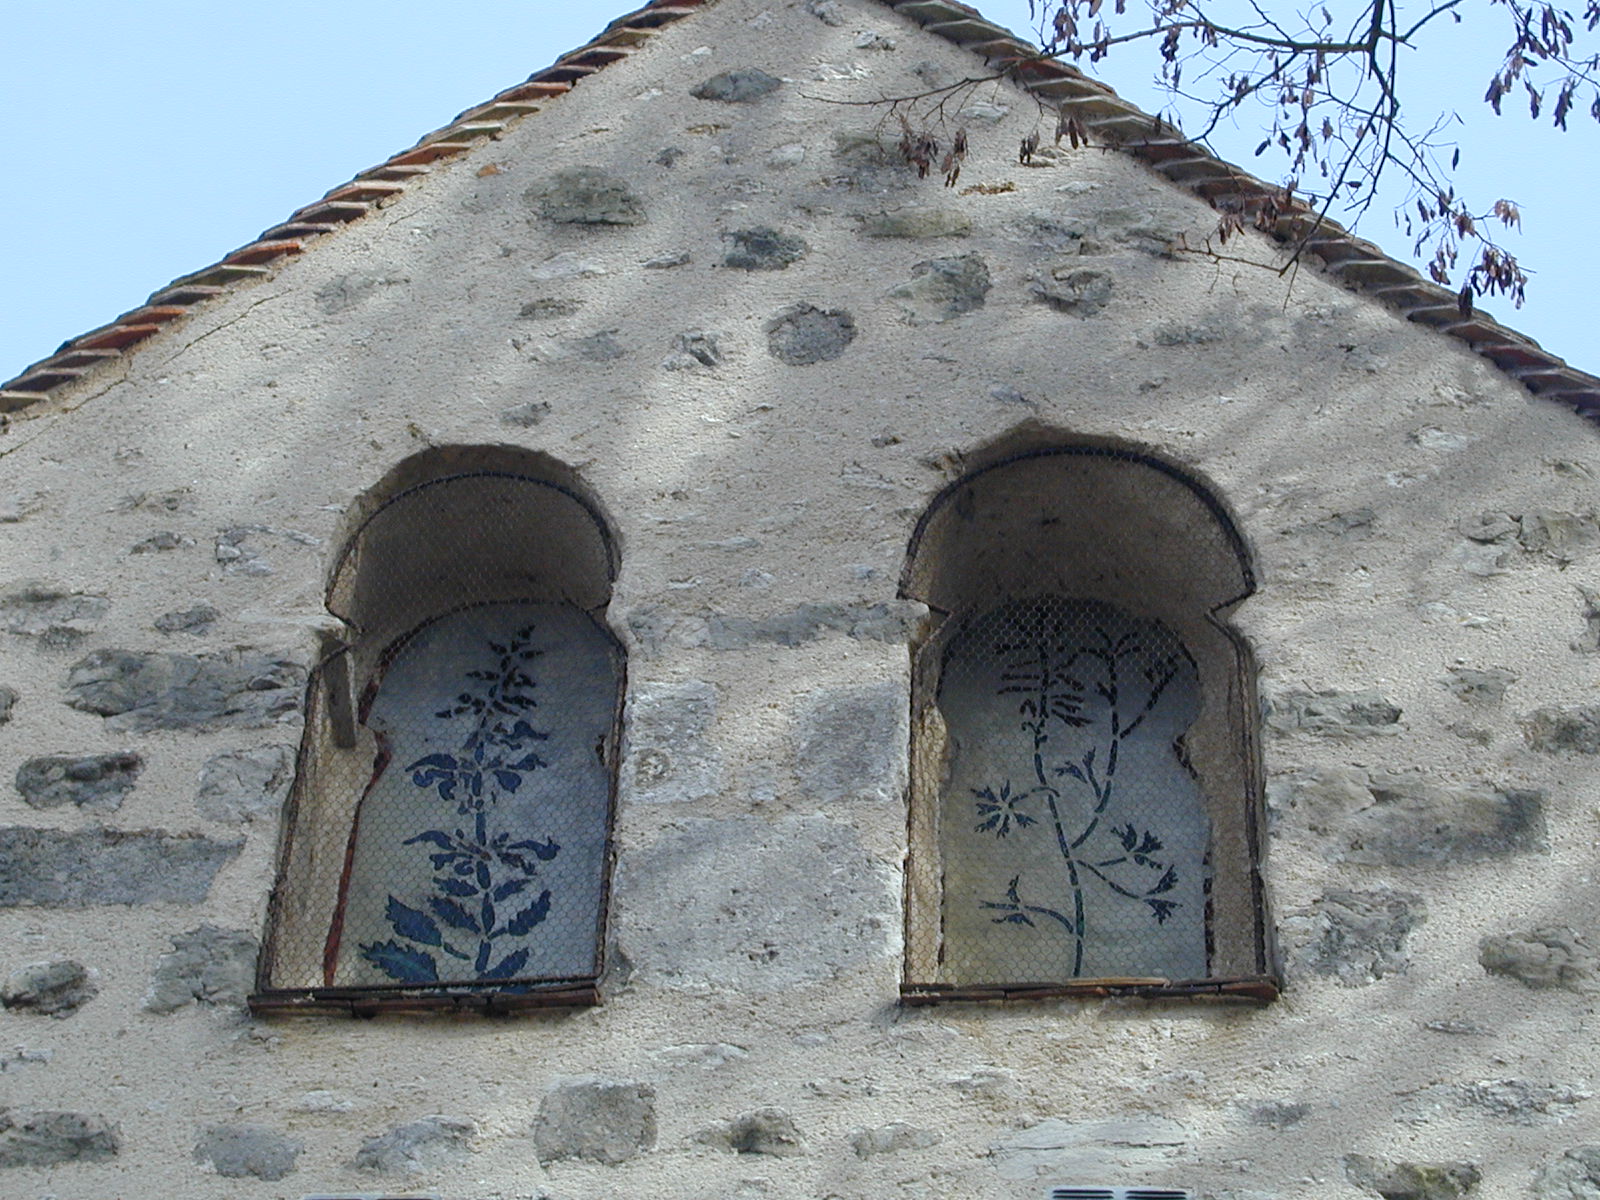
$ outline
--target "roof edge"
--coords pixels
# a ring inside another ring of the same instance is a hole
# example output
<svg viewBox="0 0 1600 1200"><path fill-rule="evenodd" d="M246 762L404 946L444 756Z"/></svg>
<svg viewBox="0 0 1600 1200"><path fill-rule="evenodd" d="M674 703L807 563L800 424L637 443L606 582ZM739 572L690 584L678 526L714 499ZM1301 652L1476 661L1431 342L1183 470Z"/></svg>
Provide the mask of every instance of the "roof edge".
<svg viewBox="0 0 1600 1200"><path fill-rule="evenodd" d="M1373 298L1412 322L1427 325L1463 343L1528 390L1600 424L1600 378L1577 369L1524 335L1482 314L1461 312L1457 296L1300 201L1210 153L1175 127L1128 103L1108 87L1061 60L1041 57L1037 48L957 0L875 0L982 59L1046 105L1071 117L1096 140L1138 158L1175 186L1253 223L1280 243L1300 243L1303 259L1312 261L1350 290ZM525 80L461 114L404 151L361 173L211 265L171 282L144 304L78 337L0 386L0 431L11 414L40 404L241 282L269 276L274 264L369 213L438 163L464 153L616 61L626 58L658 30L716 0L650 0L644 6L612 22L600 35Z"/></svg>

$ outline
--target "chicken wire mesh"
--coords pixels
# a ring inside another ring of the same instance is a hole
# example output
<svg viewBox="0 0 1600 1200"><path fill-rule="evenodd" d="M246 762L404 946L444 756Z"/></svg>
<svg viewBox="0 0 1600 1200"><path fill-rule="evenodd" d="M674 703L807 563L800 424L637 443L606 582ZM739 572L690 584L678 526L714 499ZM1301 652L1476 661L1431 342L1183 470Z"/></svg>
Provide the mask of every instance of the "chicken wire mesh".
<svg viewBox="0 0 1600 1200"><path fill-rule="evenodd" d="M930 604L935 624L915 658L913 772L907 883L907 991L1048 987L1095 981L1164 985L1263 979L1272 971L1258 859L1259 775L1249 651L1220 617L1254 588L1244 542L1219 502L1199 483L1165 461L1116 447L1071 446L1011 455L974 471L938 496L916 528L901 592Z"/></svg>
<svg viewBox="0 0 1600 1200"><path fill-rule="evenodd" d="M607 878L616 734L624 671L622 648L596 615L573 599L605 602L610 556L603 526L576 494L538 479L488 472L456 475L407 489L377 509L354 534L330 586L330 604L356 631L353 641L330 656L315 673L260 990L273 993L351 989L511 993L592 979L599 973Z"/></svg>

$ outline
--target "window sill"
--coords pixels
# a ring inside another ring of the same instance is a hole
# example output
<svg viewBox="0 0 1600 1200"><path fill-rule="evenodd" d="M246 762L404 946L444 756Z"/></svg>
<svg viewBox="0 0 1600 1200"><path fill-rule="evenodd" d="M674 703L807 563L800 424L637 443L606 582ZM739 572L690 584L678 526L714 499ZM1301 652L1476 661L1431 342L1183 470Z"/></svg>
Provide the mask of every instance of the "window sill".
<svg viewBox="0 0 1600 1200"><path fill-rule="evenodd" d="M968 985L903 983L900 989L900 1003L908 1007L943 1003L1013 1001L1134 996L1153 998L1188 997L1235 999L1265 1004L1277 999L1281 990L1280 980L1269 976L1224 979L1174 980L1155 978L1099 979L1069 982Z"/></svg>
<svg viewBox="0 0 1600 1200"><path fill-rule="evenodd" d="M540 1009L588 1007L601 1003L596 983L591 980L519 992L461 990L434 992L327 988L266 990L249 996L248 1006L252 1016L319 1015L332 1013L369 1018L382 1014L415 1015L465 1013L492 1016L512 1015Z"/></svg>

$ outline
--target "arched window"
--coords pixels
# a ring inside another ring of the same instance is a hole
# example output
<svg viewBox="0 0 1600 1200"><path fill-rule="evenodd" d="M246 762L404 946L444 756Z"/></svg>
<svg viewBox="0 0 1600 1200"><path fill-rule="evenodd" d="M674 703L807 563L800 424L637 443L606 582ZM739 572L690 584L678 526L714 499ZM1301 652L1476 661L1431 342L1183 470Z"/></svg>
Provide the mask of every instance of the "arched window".
<svg viewBox="0 0 1600 1200"><path fill-rule="evenodd" d="M1213 493L1190 474L1149 453L1101 444L1070 444L999 455L939 493L920 521L912 541L901 594L928 603L933 619L914 661L913 779L908 868L907 1001L1112 991L1277 994L1259 869L1261 808L1253 675L1247 647L1225 619L1255 586L1248 553L1233 522Z"/></svg>
<svg viewBox="0 0 1600 1200"><path fill-rule="evenodd" d="M616 565L614 541L599 508L569 469L541 455L507 447L448 447L409 458L351 508L347 538L330 577L326 607L346 628L315 673L254 1006L257 1011L315 1008L513 1007L591 1001L601 964L623 650L603 621Z"/></svg>

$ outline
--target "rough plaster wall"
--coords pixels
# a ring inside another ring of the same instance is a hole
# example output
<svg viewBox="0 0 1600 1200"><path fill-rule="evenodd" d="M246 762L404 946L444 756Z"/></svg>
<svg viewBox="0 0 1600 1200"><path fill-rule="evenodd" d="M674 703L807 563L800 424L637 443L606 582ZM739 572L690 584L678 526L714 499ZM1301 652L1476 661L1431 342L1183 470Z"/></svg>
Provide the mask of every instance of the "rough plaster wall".
<svg viewBox="0 0 1600 1200"><path fill-rule="evenodd" d="M1037 110L1003 86L978 93L963 184L1015 185L969 193L915 180L860 146L884 113L821 102L913 90L972 71L966 57L874 4L721 1L264 282L220 301L69 398L70 411L16 424L1 445L7 508L0 684L19 694L0 733L0 779L40 756L138 753L144 765L119 805L0 798L4 826L203 835L215 882L183 872L193 902L137 896L176 842L135 839L124 905L42 906L36 877L0 913L6 1115L0 1122L0 1190L19 1196L279 1196L388 1189L466 1196L1037 1196L1051 1181L1168 1184L1237 1200L1457 1195L1473 1172L1397 1164L1475 1163L1481 1196L1553 1195L1590 1169L1567 1152L1593 1139L1592 950L1561 932L1494 943L1480 966L1481 938L1594 926L1595 726L1590 702L1595 658L1582 589L1597 589L1593 427L1530 397L1466 351L1302 271L1294 278L1162 251L1181 234L1197 245L1212 214L1115 154L1088 149L1023 169L1010 156ZM1236 616L1260 660L1273 819L1269 875L1291 988L1266 1009L1129 1001L898 1009L903 742L806 755L819 730L903 728L909 622L893 595L912 522L969 451L1027 421L1150 445L1204 474L1240 515L1263 585ZM72 666L96 651L266 655L226 675L246 695L271 662L285 696L312 655L339 511L401 458L431 443L523 443L574 465L617 519L624 561L610 617L630 649L630 750L622 765L611 973L601 1008L511 1020L247 1020L238 1000L274 870L276 757L299 733L278 703L202 705L153 729L65 705ZM621 179L644 210L640 225L555 225L524 198L580 165ZM794 367L768 354L766 324L794 303L850 311L857 336L835 360ZM915 264L978 254L992 283L982 306L941 322ZM810 248L781 270L726 267L727 233L766 227ZM719 71L755 67L785 78L773 95L734 105L688 93ZM933 209L966 237L869 238L875 213ZM87 868L8 843L8 869L84 876L89 893L116 882L93 850ZM204 771L256 781L255 804L197 804ZM159 632L158 619L208 604L217 614L197 631ZM714 334L720 362L685 362L678 334ZM46 1016L39 992L80 997Z"/></svg>

